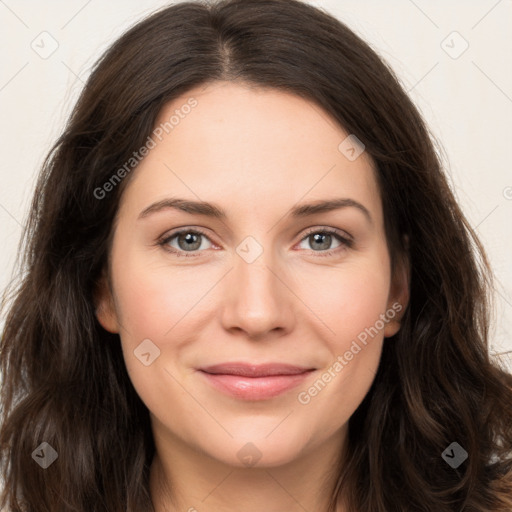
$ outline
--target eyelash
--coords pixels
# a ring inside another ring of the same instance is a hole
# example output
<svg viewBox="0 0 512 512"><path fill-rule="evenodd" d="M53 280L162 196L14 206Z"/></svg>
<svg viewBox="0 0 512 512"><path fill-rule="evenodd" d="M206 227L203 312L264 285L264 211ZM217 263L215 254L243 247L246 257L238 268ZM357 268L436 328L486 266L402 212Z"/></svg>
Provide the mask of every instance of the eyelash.
<svg viewBox="0 0 512 512"><path fill-rule="evenodd" d="M311 235L319 233L333 235L337 238L341 244L338 248L322 251L311 251L316 253L320 257L326 257L331 256L339 252L339 251L349 249L353 247L353 241L351 238L341 235L339 230L327 227L323 228L310 228L305 234L300 241L301 243ZM168 252L181 256L190 257L194 257L201 256L197 252L188 254L186 251L179 251L173 248L170 248L168 244L172 239L182 234L197 234L209 239L208 235L205 232L198 228L192 229L183 229L169 235L165 235L157 241L158 245L163 247Z"/></svg>

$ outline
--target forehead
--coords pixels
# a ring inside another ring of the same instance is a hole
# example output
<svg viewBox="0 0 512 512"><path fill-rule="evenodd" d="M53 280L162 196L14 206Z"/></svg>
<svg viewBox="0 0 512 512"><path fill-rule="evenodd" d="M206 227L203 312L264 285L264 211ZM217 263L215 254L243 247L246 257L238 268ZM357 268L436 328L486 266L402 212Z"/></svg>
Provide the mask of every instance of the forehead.
<svg viewBox="0 0 512 512"><path fill-rule="evenodd" d="M356 158L346 152L349 134L326 112L314 103L296 95L278 90L225 82L216 82L189 90L163 107L158 117L152 137L155 144L136 169L134 178L125 192L126 198L141 210L148 201L154 201L170 195L222 204L228 211L231 204L236 211L287 208L299 201L348 197L367 204L377 218L380 214L380 200L372 158L364 151Z"/></svg>

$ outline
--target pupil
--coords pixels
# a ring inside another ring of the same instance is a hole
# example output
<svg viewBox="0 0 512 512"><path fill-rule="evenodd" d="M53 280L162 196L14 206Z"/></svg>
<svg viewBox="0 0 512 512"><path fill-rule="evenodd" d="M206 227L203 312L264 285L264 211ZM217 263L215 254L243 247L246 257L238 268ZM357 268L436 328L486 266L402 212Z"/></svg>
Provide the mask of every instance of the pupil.
<svg viewBox="0 0 512 512"><path fill-rule="evenodd" d="M327 249L329 246L330 235L328 234L316 233L318 234L313 235L313 236L315 243L319 243L320 245L324 244L323 245L322 249ZM327 243L326 241L327 238Z"/></svg>
<svg viewBox="0 0 512 512"><path fill-rule="evenodd" d="M191 233L187 233L184 237L180 237L180 239L184 238L186 243L185 244L185 249L196 249L200 246L200 242L198 243L197 239L199 238L198 235Z"/></svg>

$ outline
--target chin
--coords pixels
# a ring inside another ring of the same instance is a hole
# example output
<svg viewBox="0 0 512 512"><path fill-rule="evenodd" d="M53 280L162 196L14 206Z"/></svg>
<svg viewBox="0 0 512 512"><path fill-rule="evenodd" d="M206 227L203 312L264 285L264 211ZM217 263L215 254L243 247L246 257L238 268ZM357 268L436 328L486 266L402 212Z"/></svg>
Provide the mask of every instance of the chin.
<svg viewBox="0 0 512 512"><path fill-rule="evenodd" d="M215 442L213 445L202 447L211 457L220 461L228 465L240 468L269 468L282 466L292 462L298 458L303 454L304 444L299 442L298 436L296 438L284 430L278 434L274 432L269 435L270 429L258 436L251 437L246 435L240 436L236 436L232 439L226 439L220 443ZM276 424L272 427L275 428Z"/></svg>

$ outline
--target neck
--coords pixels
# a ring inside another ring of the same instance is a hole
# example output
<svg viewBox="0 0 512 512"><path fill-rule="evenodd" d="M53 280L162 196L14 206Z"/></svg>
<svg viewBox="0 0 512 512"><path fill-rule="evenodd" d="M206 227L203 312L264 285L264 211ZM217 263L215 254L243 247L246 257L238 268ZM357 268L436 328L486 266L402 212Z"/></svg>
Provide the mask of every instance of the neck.
<svg viewBox="0 0 512 512"><path fill-rule="evenodd" d="M281 465L269 467L261 466L248 467L231 465L213 458L202 452L196 451L179 439L166 439L164 443L155 437L156 453L150 470L150 490L154 506L155 512L227 512L243 510L247 512L281 512L285 509L289 512L302 512L307 511L328 512L328 502L337 478L334 469L337 465L346 437L346 428L327 442L291 461ZM342 512L346 510L340 503L335 512Z"/></svg>

